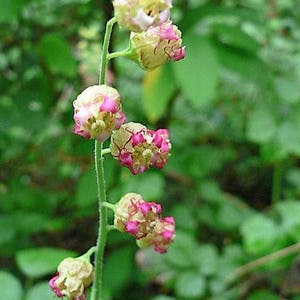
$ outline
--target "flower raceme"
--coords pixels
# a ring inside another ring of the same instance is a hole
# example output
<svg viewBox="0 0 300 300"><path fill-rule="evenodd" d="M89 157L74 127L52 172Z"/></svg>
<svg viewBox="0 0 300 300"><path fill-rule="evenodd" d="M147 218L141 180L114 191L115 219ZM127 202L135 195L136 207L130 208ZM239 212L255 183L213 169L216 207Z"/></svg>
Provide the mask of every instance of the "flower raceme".
<svg viewBox="0 0 300 300"><path fill-rule="evenodd" d="M82 136L88 139L92 138L102 142L106 140L111 135L112 131L119 128L125 121L125 116L121 109L121 98L117 90L106 85L95 85L87 88L81 93L73 103L74 109L74 119L75 123L73 131L74 133Z"/></svg>
<svg viewBox="0 0 300 300"><path fill-rule="evenodd" d="M141 195L134 193L129 193L124 196L121 199L116 205L115 210L114 225L116 229L122 232L126 232L134 236L137 241L138 246L143 248L146 247L153 246L155 251L161 253L165 253L170 243L174 240L175 236L174 232L175 230L175 222L173 217L169 217L161 218L161 206L154 202L146 202Z"/></svg>
<svg viewBox="0 0 300 300"><path fill-rule="evenodd" d="M170 12L169 12L172 5L171 0L114 0L113 3L115 16L120 26L125 28L133 32L140 32L146 30L153 25L159 25L165 22L169 19Z"/></svg>
<svg viewBox="0 0 300 300"><path fill-rule="evenodd" d="M148 170L150 166L153 166L160 169L165 165L168 159L171 146L167 129L159 129L155 131L149 129L139 123L130 122L125 124L124 124L116 131L112 134L110 147L112 156L120 162L122 166L128 167L132 174L136 175Z"/></svg>
<svg viewBox="0 0 300 300"><path fill-rule="evenodd" d="M93 280L93 267L91 263L83 259L79 258L65 258L59 265L57 270L58 272L49 282L50 287L57 297L61 298L66 297L71 300L85 300L86 296L85 289L91 284Z"/></svg>
<svg viewBox="0 0 300 300"><path fill-rule="evenodd" d="M185 49L182 45L181 33L179 29L169 21L164 23L159 26L152 26L147 30L143 32L137 33L132 33L130 37L130 57L140 65L143 69L148 70L152 70L165 63L169 60L177 61L183 59L185 56Z"/></svg>

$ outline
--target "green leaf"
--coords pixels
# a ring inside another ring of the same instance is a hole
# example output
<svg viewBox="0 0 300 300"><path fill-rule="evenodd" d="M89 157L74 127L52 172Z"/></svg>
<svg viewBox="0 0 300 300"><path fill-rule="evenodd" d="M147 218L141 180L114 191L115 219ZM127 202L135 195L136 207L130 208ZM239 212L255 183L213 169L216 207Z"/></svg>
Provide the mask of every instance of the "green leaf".
<svg viewBox="0 0 300 300"><path fill-rule="evenodd" d="M274 134L276 129L276 121L274 115L273 115L271 110L266 108L267 107L259 106L250 113L249 116L247 124L246 135L249 140L253 142L260 143L264 143L271 139L271 138Z"/></svg>
<svg viewBox="0 0 300 300"><path fill-rule="evenodd" d="M107 257L105 261L105 265L103 277L103 284L105 289L109 291L113 295L118 295L121 291L131 279L132 273L134 252L132 246L128 247L123 247L113 252Z"/></svg>
<svg viewBox="0 0 300 300"><path fill-rule="evenodd" d="M76 64L72 54L71 49L69 45L63 36L57 33L48 33L43 36L38 45L39 51L42 57L45 61L50 71L54 74L60 74L69 77L73 77L76 72Z"/></svg>
<svg viewBox="0 0 300 300"><path fill-rule="evenodd" d="M54 293L50 290L49 283L47 282L40 282L29 289L26 294L25 299L26 300L42 300L40 299L47 300L53 300L54 298Z"/></svg>
<svg viewBox="0 0 300 300"><path fill-rule="evenodd" d="M17 279L11 274L7 272L1 271L0 272L0 277L1 295L1 299L14 300L21 300L23 292L22 287L18 279Z"/></svg>
<svg viewBox="0 0 300 300"><path fill-rule="evenodd" d="M244 222L241 228L241 232L243 239L243 243L246 251L252 254L264 254L268 253L272 251L277 240L278 232L278 228L274 221L268 218L262 214L256 214L248 219Z"/></svg>
<svg viewBox="0 0 300 300"><path fill-rule="evenodd" d="M124 177L122 184L118 189L115 194L113 199L111 199L111 202L116 202L126 193L133 192L142 194L143 198L148 201L156 201L163 196L164 192L165 185L165 181L163 175L154 171L149 171L137 176L133 176L127 173L129 177Z"/></svg>
<svg viewBox="0 0 300 300"><path fill-rule="evenodd" d="M217 247L212 244L206 244L199 246L194 255L198 263L197 263L199 268L199 272L204 275L207 276L213 275L217 270L218 266L218 253L216 248Z"/></svg>
<svg viewBox="0 0 300 300"><path fill-rule="evenodd" d="M97 187L95 177L96 175L94 166L91 166L88 171L81 176L77 185L75 200L79 207L85 207L90 206L97 203Z"/></svg>
<svg viewBox="0 0 300 300"><path fill-rule="evenodd" d="M22 273L29 277L35 278L47 275L52 273L54 274L58 265L64 258L71 257L75 257L76 253L72 251L62 249L54 248L49 248L45 247L43 248L37 248L21 250L16 253L16 261L18 266Z"/></svg>
<svg viewBox="0 0 300 300"><path fill-rule="evenodd" d="M296 103L300 101L299 80L295 79L295 73L294 76L284 77L279 77L275 79L275 87L278 94L282 100L286 102L291 104Z"/></svg>
<svg viewBox="0 0 300 300"><path fill-rule="evenodd" d="M143 94L142 98L144 105L145 111L147 116L151 122L155 122L161 118L165 113L169 102L176 89L174 82L173 74L169 64L166 64L150 72L147 72L144 78L143 87Z"/></svg>
<svg viewBox="0 0 300 300"><path fill-rule="evenodd" d="M208 39L189 31L184 38L184 43L186 47L186 57L182 60L173 64L173 66L177 83L181 88L186 97L197 107L210 103L216 95L218 80L218 60L214 48Z"/></svg>
<svg viewBox="0 0 300 300"><path fill-rule="evenodd" d="M164 257L169 264L175 267L180 268L197 268L197 266L195 266L195 259L194 255L198 248L197 242L195 240L191 235L183 232L177 231L175 240L171 245L168 251L164 256Z"/></svg>
<svg viewBox="0 0 300 300"><path fill-rule="evenodd" d="M199 273L191 272L189 272L191 271L180 274L175 285L175 292L178 297L183 298L194 299L198 299L202 297L205 293L206 284L204 279Z"/></svg>
<svg viewBox="0 0 300 300"><path fill-rule="evenodd" d="M281 220L281 227L285 234L288 234L293 237L295 241L298 241L300 237L300 217L299 219L300 211L300 202L298 201L294 201L290 200L290 201L281 202L276 205L275 210L279 213Z"/></svg>
<svg viewBox="0 0 300 300"><path fill-rule="evenodd" d="M221 42L230 46L231 46L245 50L251 53L255 52L258 50L259 46L258 42L252 38L252 37L247 34L240 28L235 25L236 26L228 25L223 23L221 24L218 23L213 25L213 29L215 33L218 37Z"/></svg>
<svg viewBox="0 0 300 300"><path fill-rule="evenodd" d="M300 155L300 145L299 124L295 124L295 123L289 120L287 120L282 123L279 127L278 131L277 138L278 145L281 151L281 155L294 154Z"/></svg>

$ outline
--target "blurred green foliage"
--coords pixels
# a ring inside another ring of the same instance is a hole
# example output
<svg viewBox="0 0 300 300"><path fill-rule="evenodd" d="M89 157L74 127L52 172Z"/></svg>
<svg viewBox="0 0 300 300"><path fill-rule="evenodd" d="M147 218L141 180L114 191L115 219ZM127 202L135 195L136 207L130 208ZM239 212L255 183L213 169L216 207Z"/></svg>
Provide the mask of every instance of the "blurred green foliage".
<svg viewBox="0 0 300 300"><path fill-rule="evenodd" d="M296 254L272 262L252 270L229 285L227 279L233 271L247 263L300 241L300 171L299 167L300 145L300 0L173 0L173 20L182 29L186 53L186 59L146 74L131 62L121 58L112 62L107 80L120 91L128 120L142 122L153 128L169 128L173 147L171 157L163 172L153 171L134 177L109 157L105 162L109 200L116 203L125 191L141 192L146 199L163 202L164 211L174 215L177 223L177 238L168 253L162 256L147 250L139 250L131 238L116 232L109 233L104 278L106 300L147 299L151 300L234 299L299 299L300 290L299 261ZM11 300L27 300L54 299L46 282L55 271L58 261L63 257L84 252L95 243L97 222L96 193L92 155L93 143L72 134L72 101L83 88L96 83L101 43L105 21L113 14L110 1L90 0L0 0L0 149L1 153L0 190L0 274L1 298ZM129 33L116 27L112 41L112 50L126 49Z"/></svg>

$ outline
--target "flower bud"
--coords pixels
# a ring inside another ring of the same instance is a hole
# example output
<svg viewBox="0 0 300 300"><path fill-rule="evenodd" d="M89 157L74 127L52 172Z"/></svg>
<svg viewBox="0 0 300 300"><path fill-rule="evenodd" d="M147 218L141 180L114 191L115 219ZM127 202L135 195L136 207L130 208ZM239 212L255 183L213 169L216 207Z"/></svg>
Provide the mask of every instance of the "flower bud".
<svg viewBox="0 0 300 300"><path fill-rule="evenodd" d="M57 297L67 297L72 300L85 300L85 291L88 286L92 283L93 279L93 267L91 263L83 259L79 258L66 258L59 264L58 269L58 274L52 278L49 282L50 287L55 293Z"/></svg>
<svg viewBox="0 0 300 300"><path fill-rule="evenodd" d="M120 26L134 32L139 32L143 31L147 29L152 25L159 25L168 20L170 15L169 11L172 6L171 0L114 0L113 3L115 16Z"/></svg>
<svg viewBox="0 0 300 300"><path fill-rule="evenodd" d="M142 68L148 70L152 70L165 63L170 59L174 61L177 61L184 58L185 54L185 49L182 45L181 34L180 30L174 25L170 22L166 22L159 26L152 26L146 31L139 33L132 33L130 38L131 58L137 62Z"/></svg>
<svg viewBox="0 0 300 300"><path fill-rule="evenodd" d="M128 167L131 172L135 175L146 171L151 166L158 168L162 168L166 163L168 159L171 146L167 129L160 129L155 131L147 129L146 127L138 123L130 122L121 126L120 129L114 132L111 138L111 143L110 147L112 156L120 162L122 166Z"/></svg>
<svg viewBox="0 0 300 300"><path fill-rule="evenodd" d="M163 218L160 218L153 222L152 227L152 232L150 233L145 237L138 240L137 241L138 246L142 248L148 247L152 245L153 245L154 249L154 251L161 253L166 253L168 247L175 237L175 222L173 217L167 217Z"/></svg>
<svg viewBox="0 0 300 300"><path fill-rule="evenodd" d="M153 222L158 218L161 213L161 206L153 202L145 202L141 195L134 193L128 193L117 203L115 211L114 225L116 229L123 232L127 232L133 235L137 239L143 238L152 231Z"/></svg>
<svg viewBox="0 0 300 300"><path fill-rule="evenodd" d="M111 134L114 129L118 129L125 121L125 116L121 110L120 96L117 90L106 85L95 85L89 87L82 92L73 103L74 109L74 119L75 123L73 131L74 133L82 136L88 139L92 138L100 141L101 142L105 141Z"/></svg>

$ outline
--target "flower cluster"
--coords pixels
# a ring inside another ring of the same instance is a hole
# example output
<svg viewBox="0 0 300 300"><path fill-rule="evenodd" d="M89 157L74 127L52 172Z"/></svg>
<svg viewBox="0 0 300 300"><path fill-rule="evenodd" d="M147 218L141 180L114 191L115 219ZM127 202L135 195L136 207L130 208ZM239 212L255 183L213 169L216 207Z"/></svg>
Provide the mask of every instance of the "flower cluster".
<svg viewBox="0 0 300 300"><path fill-rule="evenodd" d="M73 103L74 109L74 118L75 124L73 129L74 133L82 136L88 139L91 138L99 140L101 142L105 141L111 134L113 130L118 129L125 121L125 116L121 109L121 99L117 90L104 84L102 85L96 85L86 88L77 98Z"/></svg>
<svg viewBox="0 0 300 300"><path fill-rule="evenodd" d="M91 284L93 280L93 268L92 264L85 260L80 258L67 258L62 261L59 265L57 270L58 272L49 282L50 287L56 295L58 297L62 298L67 297L71 300L85 300L86 296L85 289Z"/></svg>
<svg viewBox="0 0 300 300"><path fill-rule="evenodd" d="M171 0L114 0L113 3L115 15L120 26L130 30L134 32L139 32L143 31L147 29L153 25L159 25L168 20L169 16L169 11L172 6L171 4Z"/></svg>
<svg viewBox="0 0 300 300"><path fill-rule="evenodd" d="M135 175L146 171L151 166L153 166L160 169L165 165L168 159L171 146L167 129L159 129L155 131L149 129L138 123L130 122L121 126L120 129L114 132L111 138L111 153L114 158L119 160L122 165L129 168L130 171Z"/></svg>
<svg viewBox="0 0 300 300"><path fill-rule="evenodd" d="M137 33L132 33L130 38L131 58L135 60L142 68L148 70L152 70L162 65L170 59L176 61L183 59L185 55L185 48L182 46L181 33L176 26L171 23L171 21L168 21L158 26L152 26L147 30L143 32Z"/></svg>
<svg viewBox="0 0 300 300"><path fill-rule="evenodd" d="M178 28L174 25L170 19L170 9L172 6L171 0L113 0L115 16L120 26L130 30L132 32L130 38L130 47L127 56L134 60L137 63L145 70L152 70L162 65L169 60L177 61L183 59L185 55L185 48L182 46L181 33Z"/></svg>
<svg viewBox="0 0 300 300"><path fill-rule="evenodd" d="M143 248L153 245L155 251L161 253L165 253L169 245L175 237L174 230L175 232L175 222L173 217L169 217L161 218L161 206L154 202L146 202L141 195L134 193L129 193L124 196L121 199L117 204L115 208L114 226L117 230L128 233L134 236L137 241L138 246Z"/></svg>

